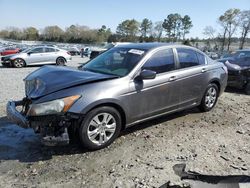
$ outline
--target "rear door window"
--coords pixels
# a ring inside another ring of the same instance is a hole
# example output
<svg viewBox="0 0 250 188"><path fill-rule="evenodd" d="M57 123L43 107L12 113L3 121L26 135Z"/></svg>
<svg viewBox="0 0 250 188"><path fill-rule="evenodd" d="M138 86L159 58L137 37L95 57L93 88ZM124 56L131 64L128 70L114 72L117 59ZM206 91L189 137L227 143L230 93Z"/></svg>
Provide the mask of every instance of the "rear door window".
<svg viewBox="0 0 250 188"><path fill-rule="evenodd" d="M36 48L32 50L31 49L31 53L43 53L44 52L44 48L42 47L38 48Z"/></svg>
<svg viewBox="0 0 250 188"><path fill-rule="evenodd" d="M47 53L51 52L55 52L55 49L53 48L45 48L45 52Z"/></svg>
<svg viewBox="0 0 250 188"><path fill-rule="evenodd" d="M194 50L190 49L182 48L177 48L178 58L179 58L180 68L186 68L200 65L200 63L198 59L197 54ZM200 61L205 63L205 60L202 60L202 57Z"/></svg>
<svg viewBox="0 0 250 188"><path fill-rule="evenodd" d="M196 52L198 59L200 65L205 65L206 63L206 59L205 55L202 54L198 52Z"/></svg>

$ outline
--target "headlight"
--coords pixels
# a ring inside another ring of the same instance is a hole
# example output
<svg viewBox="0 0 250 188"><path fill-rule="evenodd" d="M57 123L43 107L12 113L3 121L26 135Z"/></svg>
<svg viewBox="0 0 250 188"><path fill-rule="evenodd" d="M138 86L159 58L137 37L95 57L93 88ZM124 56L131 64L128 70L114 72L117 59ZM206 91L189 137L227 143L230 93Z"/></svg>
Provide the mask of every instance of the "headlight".
<svg viewBox="0 0 250 188"><path fill-rule="evenodd" d="M32 80L25 80L25 91L26 95L29 95L34 92L34 93L38 92L42 92L45 88L45 84L42 80L38 79L34 79Z"/></svg>
<svg viewBox="0 0 250 188"><path fill-rule="evenodd" d="M31 104L27 114L29 116L39 116L46 115L55 114L63 112L67 112L72 105L73 105L76 100L80 98L80 95L74 95L76 96L72 96L64 98L51 101L43 103L37 104Z"/></svg>

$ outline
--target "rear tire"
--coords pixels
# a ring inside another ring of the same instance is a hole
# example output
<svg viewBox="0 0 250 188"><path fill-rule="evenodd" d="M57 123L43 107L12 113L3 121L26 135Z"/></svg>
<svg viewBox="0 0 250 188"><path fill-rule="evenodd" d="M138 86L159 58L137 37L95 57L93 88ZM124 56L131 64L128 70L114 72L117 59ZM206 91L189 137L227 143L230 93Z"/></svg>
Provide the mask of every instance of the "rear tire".
<svg viewBox="0 0 250 188"><path fill-rule="evenodd" d="M248 82L245 87L245 93L248 95L250 95L250 82Z"/></svg>
<svg viewBox="0 0 250 188"><path fill-rule="evenodd" d="M211 110L216 104L218 99L219 94L219 90L217 85L213 83L212 83L210 84L209 84L202 99L200 106L199 104L199 109L203 112L207 112Z"/></svg>
<svg viewBox="0 0 250 188"><path fill-rule="evenodd" d="M16 58L18 59L14 59L12 63L12 65L16 68L21 68L26 66L26 64L24 60L20 58Z"/></svg>
<svg viewBox="0 0 250 188"><path fill-rule="evenodd" d="M104 107L99 107L95 109L94 109L87 114L82 123L79 130L79 136L83 147L88 149L91 150L96 150L104 148L108 146L119 136L121 129L122 125L121 121L121 117L118 111L115 109L111 107L103 106Z"/></svg>
<svg viewBox="0 0 250 188"><path fill-rule="evenodd" d="M66 61L65 58L61 57L58 57L56 60L56 65L61 66L65 66Z"/></svg>

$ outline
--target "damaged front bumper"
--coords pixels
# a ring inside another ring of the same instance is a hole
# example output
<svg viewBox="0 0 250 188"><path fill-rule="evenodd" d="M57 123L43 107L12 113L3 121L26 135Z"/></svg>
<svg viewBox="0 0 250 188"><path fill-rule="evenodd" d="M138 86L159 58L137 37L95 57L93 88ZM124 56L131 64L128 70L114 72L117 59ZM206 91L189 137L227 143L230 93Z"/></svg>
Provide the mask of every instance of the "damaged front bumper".
<svg viewBox="0 0 250 188"><path fill-rule="evenodd" d="M30 116L26 116L26 112L28 111L29 101L28 103L26 99L19 101L9 101L7 104L6 108L7 118L12 122L23 128L33 128L33 129L35 133L39 133L41 137L41 141L43 144L48 146L63 145L69 144L69 138L68 129L72 124L78 120L79 120L79 116L71 114L52 115L46 116ZM21 107L21 111L18 110L19 107Z"/></svg>
<svg viewBox="0 0 250 188"><path fill-rule="evenodd" d="M6 109L7 117L9 120L23 128L29 128L29 122L27 118L20 112L15 108L18 106L24 106L24 101L9 101L7 104Z"/></svg>

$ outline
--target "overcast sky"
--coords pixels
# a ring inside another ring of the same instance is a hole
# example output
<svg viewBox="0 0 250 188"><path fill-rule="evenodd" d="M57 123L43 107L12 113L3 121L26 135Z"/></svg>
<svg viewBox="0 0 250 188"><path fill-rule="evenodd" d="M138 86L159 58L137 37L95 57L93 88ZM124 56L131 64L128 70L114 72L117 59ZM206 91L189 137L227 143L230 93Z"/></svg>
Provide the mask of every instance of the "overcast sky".
<svg viewBox="0 0 250 188"><path fill-rule="evenodd" d="M118 0L0 0L1 13L0 22L0 30L10 26L22 28L30 26L33 26L39 29L49 25L57 25L64 29L73 24L85 25L91 28L99 28L103 24L111 28L114 33L117 26L122 20L134 18L140 22L143 18L150 18L153 22L164 20L169 13L178 13L183 16L187 14L191 17L194 26L188 36L197 37L203 37L202 33L205 26L210 25L219 29L217 26L217 18L229 8L238 8L242 10L250 9L250 0L128 0L124 1Z"/></svg>

